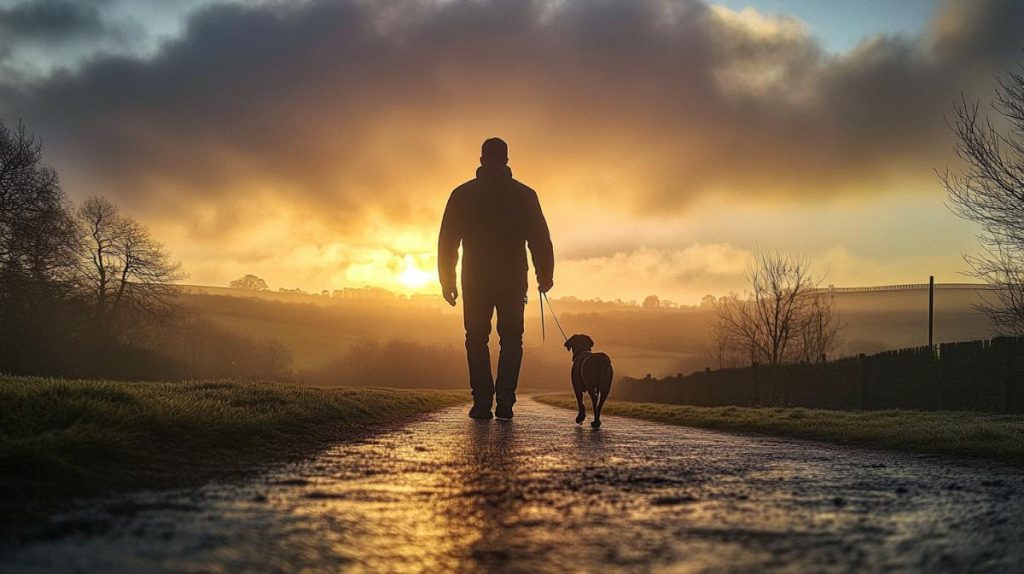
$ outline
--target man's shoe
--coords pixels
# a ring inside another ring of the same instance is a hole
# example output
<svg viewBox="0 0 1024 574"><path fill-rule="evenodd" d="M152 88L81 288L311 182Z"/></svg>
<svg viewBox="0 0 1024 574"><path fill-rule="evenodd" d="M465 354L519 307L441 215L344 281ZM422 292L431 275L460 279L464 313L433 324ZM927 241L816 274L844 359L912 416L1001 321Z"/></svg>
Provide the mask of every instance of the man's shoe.
<svg viewBox="0 0 1024 574"><path fill-rule="evenodd" d="M497 404L495 411L495 417L502 420L511 420L513 417L513 410L511 404Z"/></svg>
<svg viewBox="0 0 1024 574"><path fill-rule="evenodd" d="M488 420L492 418L492 413L489 405L474 405L469 412L469 417L473 419L482 420Z"/></svg>

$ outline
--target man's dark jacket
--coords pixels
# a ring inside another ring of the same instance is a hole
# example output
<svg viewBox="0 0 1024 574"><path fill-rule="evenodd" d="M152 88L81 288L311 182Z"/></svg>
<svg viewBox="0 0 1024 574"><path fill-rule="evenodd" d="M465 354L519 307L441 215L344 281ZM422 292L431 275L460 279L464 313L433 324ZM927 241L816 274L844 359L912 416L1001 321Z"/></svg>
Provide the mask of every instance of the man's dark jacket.
<svg viewBox="0 0 1024 574"><path fill-rule="evenodd" d="M455 285L459 244L463 249L462 286L464 293L485 293L496 296L521 297L527 292L527 264L525 246L529 246L538 283L550 283L553 277L554 259L549 231L535 191L514 179L508 166L483 166L478 169L476 178L461 185L452 192L443 217L439 238L438 255L439 278L445 292L450 292Z"/></svg>

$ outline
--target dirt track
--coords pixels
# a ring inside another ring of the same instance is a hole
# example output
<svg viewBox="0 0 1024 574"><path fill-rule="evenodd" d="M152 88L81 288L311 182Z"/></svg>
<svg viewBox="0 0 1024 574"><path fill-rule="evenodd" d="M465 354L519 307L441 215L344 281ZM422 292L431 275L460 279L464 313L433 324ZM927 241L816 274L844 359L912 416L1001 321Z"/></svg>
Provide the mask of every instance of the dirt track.
<svg viewBox="0 0 1024 574"><path fill-rule="evenodd" d="M1024 571L1024 474L1017 470L910 455L854 450L796 441L738 436L607 416L600 430L574 425L574 413L523 399L514 421L471 422L460 406L362 442L337 446L302 464L270 469L248 482L210 485L198 490L159 492L96 505L56 519L44 536L2 558L1 571L79 571L83 572L352 570L357 571L467 571L552 572L613 570L670 571Z"/></svg>

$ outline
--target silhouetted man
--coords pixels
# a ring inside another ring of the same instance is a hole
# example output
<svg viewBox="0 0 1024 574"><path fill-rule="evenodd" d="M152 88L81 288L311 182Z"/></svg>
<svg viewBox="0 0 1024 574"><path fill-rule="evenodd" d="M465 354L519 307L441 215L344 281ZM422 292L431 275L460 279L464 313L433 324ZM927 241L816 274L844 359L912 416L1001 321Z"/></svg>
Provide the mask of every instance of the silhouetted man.
<svg viewBox="0 0 1024 574"><path fill-rule="evenodd" d="M546 293L552 286L554 261L549 231L535 191L514 179L508 165L508 145L498 137L484 141L476 178L459 186L452 192L443 217L439 238L438 255L439 276L445 300L454 307L458 296L456 284L456 267L460 242L463 250L462 284L467 356L474 404L469 416L478 419L490 419L492 400L496 396L495 416L501 419L511 419L522 356L522 342L527 281L526 245L530 247L539 290ZM500 349L496 381L492 376L488 346L492 316L496 308Z"/></svg>

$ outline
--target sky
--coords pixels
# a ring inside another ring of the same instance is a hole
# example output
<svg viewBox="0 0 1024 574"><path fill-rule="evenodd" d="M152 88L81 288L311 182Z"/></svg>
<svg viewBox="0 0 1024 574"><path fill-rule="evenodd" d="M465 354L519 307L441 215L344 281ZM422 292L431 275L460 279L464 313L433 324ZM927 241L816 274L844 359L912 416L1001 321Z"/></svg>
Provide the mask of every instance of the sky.
<svg viewBox="0 0 1024 574"><path fill-rule="evenodd" d="M769 16L794 18L804 23L810 34L826 50L836 55L852 50L864 39L883 34L919 35L926 32L932 16L943 3L938 0L720 0L718 4L735 11L741 11L748 8Z"/></svg>
<svg viewBox="0 0 1024 574"><path fill-rule="evenodd" d="M757 247L804 253L824 283L844 286L965 280L962 254L978 250L974 226L950 213L935 171L958 167L946 119L960 93L988 105L997 76L1018 66L1024 55L1024 2L1013 0L888 1L742 0L520 0L305 0L301 2L185 0L0 0L0 122L24 121L46 144L46 155L72 201L103 194L148 226L189 273L188 284L221 285L252 272L275 288L332 289L373 285L404 293L437 293L434 252L440 217L451 189L474 176L481 141L494 135L507 139L513 175L537 191L551 227L557 262L553 295L626 300L652 295L693 304L703 295L743 291L746 265Z"/></svg>

